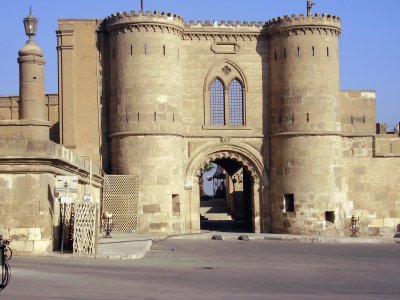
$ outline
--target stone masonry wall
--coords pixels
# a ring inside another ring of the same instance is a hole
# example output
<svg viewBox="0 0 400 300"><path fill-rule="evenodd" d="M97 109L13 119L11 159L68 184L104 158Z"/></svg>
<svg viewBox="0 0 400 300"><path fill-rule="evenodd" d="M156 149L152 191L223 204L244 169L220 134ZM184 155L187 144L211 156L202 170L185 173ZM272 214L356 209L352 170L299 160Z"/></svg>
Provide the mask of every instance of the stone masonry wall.
<svg viewBox="0 0 400 300"><path fill-rule="evenodd" d="M367 138L347 138L343 139L343 174L346 181L345 189L349 203L349 208L345 211L347 220L347 228L350 228L350 219L352 215L359 217L360 235L368 235L373 236L377 235L392 236L396 233L397 226L400 224L400 198L398 192L400 188L400 160L398 155L395 156L389 152L387 156L382 154L380 158L373 155L375 151L374 146L375 140L371 137Z"/></svg>
<svg viewBox="0 0 400 300"><path fill-rule="evenodd" d="M102 145L102 134L100 126L100 117L102 105L101 93L99 89L101 82L101 78L99 72L100 63L99 58L99 46L96 32L101 21L88 19L80 20L63 19L59 21L57 34L58 38L58 47L59 65L60 107L61 111L60 118L60 143L69 149L73 149L78 154L91 156L96 164L100 165Z"/></svg>
<svg viewBox="0 0 400 300"><path fill-rule="evenodd" d="M58 244L59 209L59 201L55 198L54 189L57 175L78 175L79 183L78 194L70 195L74 200L83 201L83 195L92 193L92 201L100 203L100 180L98 170L94 165L93 169L92 188L88 185L90 181L88 164L73 152L48 140L48 133L49 123L45 121L15 120L1 120L0 126L0 223L3 228L4 237L12 240L12 248L15 254L41 254L50 252L57 248Z"/></svg>

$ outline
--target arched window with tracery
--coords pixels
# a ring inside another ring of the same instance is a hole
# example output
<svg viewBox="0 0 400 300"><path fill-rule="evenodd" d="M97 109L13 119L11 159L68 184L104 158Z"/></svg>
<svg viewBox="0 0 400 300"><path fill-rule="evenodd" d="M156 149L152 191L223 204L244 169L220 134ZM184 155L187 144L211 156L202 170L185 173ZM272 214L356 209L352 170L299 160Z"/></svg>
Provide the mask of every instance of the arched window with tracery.
<svg viewBox="0 0 400 300"><path fill-rule="evenodd" d="M210 88L210 101L211 121L211 125L225 125L225 97L224 86L221 80L217 78L211 83Z"/></svg>
<svg viewBox="0 0 400 300"><path fill-rule="evenodd" d="M230 84L229 87L229 125L244 125L244 119L243 114L244 116L243 101L243 87L240 81L236 79L233 79Z"/></svg>

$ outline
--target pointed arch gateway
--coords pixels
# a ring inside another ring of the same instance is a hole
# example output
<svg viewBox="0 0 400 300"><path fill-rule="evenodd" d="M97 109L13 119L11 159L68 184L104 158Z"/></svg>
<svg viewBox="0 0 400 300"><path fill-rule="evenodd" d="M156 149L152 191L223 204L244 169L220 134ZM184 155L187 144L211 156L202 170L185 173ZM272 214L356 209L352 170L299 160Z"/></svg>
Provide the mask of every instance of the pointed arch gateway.
<svg viewBox="0 0 400 300"><path fill-rule="evenodd" d="M223 166L231 177L231 169L238 166L243 167L243 173L248 179L247 191L246 192L248 204L251 209L251 231L256 233L265 232L270 232L270 216L271 218L270 206L266 199L266 190L268 183L263 165L262 160L257 153L235 145L225 145L213 147L199 153L192 158L188 165L186 172L186 178L185 189L190 191L191 223L192 231L200 230L200 187L202 171L205 167L211 163L216 163Z"/></svg>

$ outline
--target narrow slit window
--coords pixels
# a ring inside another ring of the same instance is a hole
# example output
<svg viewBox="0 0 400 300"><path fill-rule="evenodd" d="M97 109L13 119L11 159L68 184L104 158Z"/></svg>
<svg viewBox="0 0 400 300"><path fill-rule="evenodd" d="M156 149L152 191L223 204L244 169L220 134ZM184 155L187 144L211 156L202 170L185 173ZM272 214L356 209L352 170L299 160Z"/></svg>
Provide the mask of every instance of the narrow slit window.
<svg viewBox="0 0 400 300"><path fill-rule="evenodd" d="M166 47L167 46L163 45L163 54L165 57L166 53Z"/></svg>
<svg viewBox="0 0 400 300"><path fill-rule="evenodd" d="M210 99L211 121L211 125L225 125L225 99L224 86L221 80L217 79L216 79L211 83L210 88Z"/></svg>
<svg viewBox="0 0 400 300"><path fill-rule="evenodd" d="M284 49L284 57L286 60L286 49Z"/></svg>
<svg viewBox="0 0 400 300"><path fill-rule="evenodd" d="M229 124L232 125L244 125L244 119L243 94L243 87L240 81L236 79L235 79L233 80L232 80L229 86Z"/></svg>
<svg viewBox="0 0 400 300"><path fill-rule="evenodd" d="M291 213L295 211L294 208L294 194L284 194L284 212L287 213Z"/></svg>
<svg viewBox="0 0 400 300"><path fill-rule="evenodd" d="M329 57L329 47L327 47L327 57Z"/></svg>
<svg viewBox="0 0 400 300"><path fill-rule="evenodd" d="M277 59L277 53L275 49L274 58L275 56L275 62Z"/></svg>
<svg viewBox="0 0 400 300"><path fill-rule="evenodd" d="M312 46L312 56L315 56L315 48L316 47Z"/></svg>
<svg viewBox="0 0 400 300"><path fill-rule="evenodd" d="M300 47L297 47L297 56L300 57Z"/></svg>
<svg viewBox="0 0 400 300"><path fill-rule="evenodd" d="M157 114L158 113L154 112L154 121L157 121Z"/></svg>
<svg viewBox="0 0 400 300"><path fill-rule="evenodd" d="M307 123L309 123L309 114L308 112L306 117Z"/></svg>
<svg viewBox="0 0 400 300"><path fill-rule="evenodd" d="M148 46L146 42L144 45L144 50L145 54L148 54Z"/></svg>
<svg viewBox="0 0 400 300"><path fill-rule="evenodd" d="M131 45L130 48L130 54L133 55L133 45Z"/></svg>

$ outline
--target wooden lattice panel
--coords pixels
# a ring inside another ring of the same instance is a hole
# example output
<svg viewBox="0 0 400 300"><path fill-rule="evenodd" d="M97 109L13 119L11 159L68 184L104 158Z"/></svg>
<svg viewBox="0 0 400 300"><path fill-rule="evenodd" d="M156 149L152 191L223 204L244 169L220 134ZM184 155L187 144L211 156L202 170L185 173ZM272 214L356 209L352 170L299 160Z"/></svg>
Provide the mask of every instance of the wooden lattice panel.
<svg viewBox="0 0 400 300"><path fill-rule="evenodd" d="M107 211L113 213L113 232L118 233L133 233L137 232L138 222L139 191L140 184L138 176L126 175L107 175L104 177L103 194L103 206L102 211L105 212Z"/></svg>
<svg viewBox="0 0 400 300"><path fill-rule="evenodd" d="M73 244L73 254L80 254L91 255L95 254L96 240L96 227L97 203L74 203L74 221Z"/></svg>

